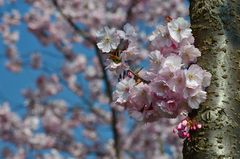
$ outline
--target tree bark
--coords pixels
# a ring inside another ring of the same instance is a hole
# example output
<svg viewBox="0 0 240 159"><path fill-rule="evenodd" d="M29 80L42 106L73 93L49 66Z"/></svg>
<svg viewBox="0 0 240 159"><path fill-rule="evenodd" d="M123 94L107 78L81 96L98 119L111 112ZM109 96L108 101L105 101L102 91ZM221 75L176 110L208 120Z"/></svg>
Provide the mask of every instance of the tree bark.
<svg viewBox="0 0 240 159"><path fill-rule="evenodd" d="M197 60L199 60L198 64L213 74L212 81L210 86L207 90L208 94L208 98L206 102L202 104L200 109L192 112L189 116L195 120L203 124L203 128L195 132L191 132L191 137L190 141L185 140L184 144L183 153L184 159L240 159L240 75L240 0L190 0L190 13L192 28L196 46L201 50L203 56Z"/></svg>

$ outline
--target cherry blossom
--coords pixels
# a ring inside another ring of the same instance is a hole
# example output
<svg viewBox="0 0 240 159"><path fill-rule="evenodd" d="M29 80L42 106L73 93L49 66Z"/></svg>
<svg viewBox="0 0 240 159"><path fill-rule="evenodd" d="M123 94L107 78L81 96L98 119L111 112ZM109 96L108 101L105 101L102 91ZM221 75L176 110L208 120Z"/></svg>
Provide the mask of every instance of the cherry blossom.
<svg viewBox="0 0 240 159"><path fill-rule="evenodd" d="M187 21L180 17L181 18L179 18L168 23L168 27L169 33L172 39L176 41L178 43L184 39L188 38L192 35L191 33L191 29L189 27L189 23Z"/></svg>
<svg viewBox="0 0 240 159"><path fill-rule="evenodd" d="M191 63L195 63L197 59L197 57L200 57L201 56L201 52L196 48L192 45L184 45L186 46L182 47L182 51L181 49L180 56L182 57L183 61L183 63L187 65Z"/></svg>
<svg viewBox="0 0 240 159"><path fill-rule="evenodd" d="M157 28L149 38L153 46L157 46L154 51L151 51L148 56L149 58L150 66L149 70L142 71L143 68L136 67L137 61L126 55L123 62L121 56L126 54L125 50L114 55L115 59L106 57L106 61L112 61L107 67L111 71L116 71L112 68L115 68L126 65L117 71L119 75L122 70L123 73L127 72L127 75L121 76L120 80L117 84L114 94L114 103L121 105L128 110L129 114L138 120L142 120L148 122L158 120L159 118L166 117L173 118L192 109L198 109L200 104L206 100L206 93L205 88L210 85L211 74L196 64L193 64L197 61L197 57L201 56L201 52L193 45L194 40L192 36L190 26L188 22L182 18L172 19L170 18L166 25L162 25ZM131 45L125 46L132 48L135 44L131 36L122 36L124 40L129 40ZM127 34L125 28L123 31L119 31L122 35ZM165 43L156 43L156 38ZM120 58L120 60L116 62L116 58ZM131 26L130 30L135 31ZM122 45L123 41L117 45Z"/></svg>
<svg viewBox="0 0 240 159"><path fill-rule="evenodd" d="M175 127L177 128L174 128L173 132L176 133L177 133L180 138L188 138L186 139L190 140L190 135L189 131L192 130L196 131L197 129L201 129L202 127L202 125L201 124L196 122L197 121L191 121L193 120L187 118L183 120Z"/></svg>
<svg viewBox="0 0 240 159"><path fill-rule="evenodd" d="M161 69L163 64L165 60L165 59L161 53L159 53L161 52L157 50L152 52L151 52L149 56L149 58L151 66L151 71L153 72L157 72Z"/></svg>
<svg viewBox="0 0 240 159"><path fill-rule="evenodd" d="M131 88L134 88L132 87L136 84L135 83L134 79L130 78L125 78L125 79L118 83L116 87L116 93L115 91L114 96L118 97L116 101L118 103L124 104L126 101L127 103L127 101L129 97Z"/></svg>
<svg viewBox="0 0 240 159"><path fill-rule="evenodd" d="M188 105L193 109L198 109L200 104L201 103L205 101L206 99L206 92L201 90L197 90L193 92L188 99Z"/></svg>
<svg viewBox="0 0 240 159"><path fill-rule="evenodd" d="M174 55L170 55L172 56L168 56L165 60L163 64L163 68L169 68L170 71L174 72L176 70L180 69L182 64L182 60L180 56Z"/></svg>
<svg viewBox="0 0 240 159"><path fill-rule="evenodd" d="M169 32L166 26L161 25L159 26L158 26L156 30L153 32L151 36L149 36L149 40L152 41L157 41L155 42L159 44L156 45L159 45L161 47L167 46L168 48L172 43L172 42L170 38Z"/></svg>
<svg viewBox="0 0 240 159"><path fill-rule="evenodd" d="M105 26L104 31L98 33L97 37L101 39L101 40L97 45L103 52L107 52L107 53L111 51L112 49L116 49L119 43L120 43L120 39L118 35L117 36L116 31L113 27L113 29L108 29L110 28L106 27Z"/></svg>
<svg viewBox="0 0 240 159"><path fill-rule="evenodd" d="M195 89L196 88L202 85L203 75L203 71L200 66L193 64L195 65L191 65L188 70L187 69L185 73L186 75L186 87L189 88Z"/></svg>

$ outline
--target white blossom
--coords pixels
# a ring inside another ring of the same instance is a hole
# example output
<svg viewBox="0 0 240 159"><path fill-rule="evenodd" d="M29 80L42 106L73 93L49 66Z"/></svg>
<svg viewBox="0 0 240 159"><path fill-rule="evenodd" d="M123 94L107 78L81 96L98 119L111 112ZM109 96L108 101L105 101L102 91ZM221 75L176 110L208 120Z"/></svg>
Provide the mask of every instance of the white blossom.
<svg viewBox="0 0 240 159"><path fill-rule="evenodd" d="M114 28L111 29L107 27L104 27L104 30L101 32L97 33L97 37L101 39L101 41L97 43L98 48L102 50L102 51L107 53L111 51L112 49L116 49L120 42L120 38L116 32L116 29Z"/></svg>
<svg viewBox="0 0 240 159"><path fill-rule="evenodd" d="M180 42L184 39L185 39L191 36L192 35L191 33L190 24L185 20L181 17L168 23L168 28L170 35L172 39L179 43Z"/></svg>

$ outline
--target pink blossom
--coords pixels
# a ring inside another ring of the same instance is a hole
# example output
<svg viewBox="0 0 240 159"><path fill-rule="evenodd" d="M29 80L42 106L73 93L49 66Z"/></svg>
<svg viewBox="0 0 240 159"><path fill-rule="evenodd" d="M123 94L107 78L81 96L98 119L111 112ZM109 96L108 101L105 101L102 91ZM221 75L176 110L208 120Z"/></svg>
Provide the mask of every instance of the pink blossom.
<svg viewBox="0 0 240 159"><path fill-rule="evenodd" d="M39 92L42 96L53 95L57 93L61 90L61 85L60 85L58 77L55 75L53 75L48 78L47 78L44 76L40 76L37 80L37 85L40 92Z"/></svg>
<svg viewBox="0 0 240 159"><path fill-rule="evenodd" d="M98 33L97 36L100 40L101 38L100 42L97 43L98 48L102 50L102 51L107 53L111 51L112 49L116 49L120 42L120 37L116 35L116 30L115 28L109 29L108 27L104 27L104 30L103 31Z"/></svg>
<svg viewBox="0 0 240 159"><path fill-rule="evenodd" d="M140 54L138 48L136 44L131 42L128 46L128 48L122 52L120 56L122 60L122 61L135 60L139 58Z"/></svg>
<svg viewBox="0 0 240 159"><path fill-rule="evenodd" d="M180 18L175 19L177 20L172 20L172 21L168 23L168 28L171 38L177 42L178 43L180 43L182 40L187 38L191 36L192 35L191 33L191 29L189 28L190 24L187 21L180 17Z"/></svg>
<svg viewBox="0 0 240 159"><path fill-rule="evenodd" d="M164 96L170 88L169 87L169 86L165 80L160 76L161 77L156 77L150 84L150 85L152 92L156 93L157 96Z"/></svg>
<svg viewBox="0 0 240 159"><path fill-rule="evenodd" d="M172 114L176 113L176 112L178 108L178 103L174 100L169 100L165 101L161 101L159 104L158 102L158 105L164 112L166 112L170 114Z"/></svg>
<svg viewBox="0 0 240 159"><path fill-rule="evenodd" d="M17 10L13 9L9 15L9 13L5 13L3 16L3 19L4 23L8 24L9 25L18 25L20 21L21 16L20 15L20 14ZM0 7L1 5L1 0L0 2Z"/></svg>
<svg viewBox="0 0 240 159"><path fill-rule="evenodd" d="M182 60L180 56L176 55L172 55L168 56L165 60L163 64L163 68L169 68L171 72L172 71L173 72L180 69L182 65Z"/></svg>
<svg viewBox="0 0 240 159"><path fill-rule="evenodd" d="M202 68L195 64L194 64L190 66L188 70L185 71L186 81L186 87L194 89L202 85L203 76L203 72Z"/></svg>
<svg viewBox="0 0 240 159"><path fill-rule="evenodd" d="M73 73L78 73L84 70L86 66L87 60L85 56L83 55L77 55L73 60L69 61L67 61L63 67L63 72L66 73L75 74Z"/></svg>
<svg viewBox="0 0 240 159"><path fill-rule="evenodd" d="M6 31L7 32L3 32L3 35L4 43L7 45L15 44L19 39L19 32L15 31L14 32Z"/></svg>
<svg viewBox="0 0 240 159"><path fill-rule="evenodd" d="M179 137L185 139L183 138L188 138L186 139L190 140L190 136L191 137L189 132L190 130L194 131L198 131L197 130L202 128L202 124L198 123L197 122L192 120L188 118L187 118L183 120L173 129L173 132L178 134Z"/></svg>
<svg viewBox="0 0 240 159"><path fill-rule="evenodd" d="M46 112L45 113L42 120L43 121L43 125L46 130L47 131L53 133L58 133L61 127L61 123L62 125L60 118L59 118L50 110L49 110Z"/></svg>
<svg viewBox="0 0 240 159"><path fill-rule="evenodd" d="M132 105L139 111L145 111L143 110L150 106L152 101L151 98L150 89L148 85L146 84L141 83L135 86L135 87L131 89L131 103L130 101L131 105Z"/></svg>
<svg viewBox="0 0 240 159"><path fill-rule="evenodd" d="M127 79L123 79L117 84L117 88L114 94L115 101L121 101L117 103L126 108L132 117L136 118L137 120L154 121L161 117L175 117L184 112L188 112L192 109L196 109L205 99L205 93L204 88L209 85L211 74L204 70L199 66L195 64L191 65L189 64L196 62L197 57L201 55L200 51L192 45L194 40L192 39L191 30L184 20L180 18L173 20L168 23L168 29L163 26L159 27L159 30L155 32L150 36L150 40L155 41L159 36L168 37L172 45L163 45L157 48L157 43L153 43L154 47L154 51L150 52L149 57L150 66L149 70L142 70L135 74L135 69L130 65L135 63L133 58L124 58L126 62L126 69L130 69L131 74ZM185 30L179 33L180 40L179 43L170 39L171 35L167 35L169 30L170 23L179 24L180 28ZM137 52L136 46L134 41L131 41L127 48L128 49L130 48L129 52L125 52L125 50L121 53L120 57L124 57L128 53ZM130 76L132 82L131 86L126 84L121 88L126 91L119 91L124 93L117 93L120 85L124 82L129 81ZM127 41L129 37L124 36ZM189 36L185 36L189 32ZM113 60L112 63L116 65Z"/></svg>
<svg viewBox="0 0 240 159"><path fill-rule="evenodd" d="M50 147L56 142L54 138L49 136L45 136L47 135L43 133L39 134L38 134L30 138L29 141L32 146L37 149L41 149L45 147Z"/></svg>
<svg viewBox="0 0 240 159"><path fill-rule="evenodd" d="M204 87L208 87L210 85L211 79L212 76L210 72L208 72L205 70L203 70L203 77L202 86Z"/></svg>
<svg viewBox="0 0 240 159"><path fill-rule="evenodd" d="M19 59L14 59L16 60L11 60L6 63L6 67L11 71L16 73L21 71L22 63Z"/></svg>
<svg viewBox="0 0 240 159"><path fill-rule="evenodd" d="M24 120L24 124L27 128L28 127L33 130L37 129L39 125L39 121L40 122L38 117L36 116L31 116L29 117Z"/></svg>
<svg viewBox="0 0 240 159"><path fill-rule="evenodd" d="M105 68L108 69L115 75L119 76L122 72L128 68L128 65L127 65L122 62L118 63L112 62Z"/></svg>
<svg viewBox="0 0 240 159"><path fill-rule="evenodd" d="M121 104L126 103L130 95L130 91L135 85L136 84L134 79L130 78L126 78L122 80L116 85L116 91L114 92L114 96L117 97L116 103L120 103Z"/></svg>
<svg viewBox="0 0 240 159"><path fill-rule="evenodd" d="M172 44L172 42L170 38L169 32L166 26L161 25L156 28L156 29L149 38L150 41L154 41L156 44L154 45L159 45L161 47L170 47Z"/></svg>
<svg viewBox="0 0 240 159"><path fill-rule="evenodd" d="M182 56L183 62L183 63L187 65L191 63L196 62L198 56L199 57L201 56L201 52L196 48L192 45L186 45L182 47L180 53L181 58Z"/></svg>
<svg viewBox="0 0 240 159"><path fill-rule="evenodd" d="M156 50L152 52L151 52L149 56L149 58L151 66L151 71L153 72L157 72L161 69L163 64L165 60L165 59L161 53L159 52L161 51Z"/></svg>
<svg viewBox="0 0 240 159"><path fill-rule="evenodd" d="M185 75L183 70L179 70L175 72L174 73L174 77L170 80L168 82L169 86L171 89L173 91L177 93L182 94L183 91L186 86L186 82Z"/></svg>
<svg viewBox="0 0 240 159"><path fill-rule="evenodd" d="M129 24L125 24L127 25L124 25L123 29L125 33L125 38L131 40L131 41L134 40L136 40L134 39L138 36L137 35L135 28L131 25Z"/></svg>
<svg viewBox="0 0 240 159"><path fill-rule="evenodd" d="M205 101L207 97L206 98L207 94L205 91L200 90L196 90L196 92L195 90L193 94L191 94L191 95L188 99L188 103L189 107L191 107L193 109L198 109L200 104L201 103Z"/></svg>

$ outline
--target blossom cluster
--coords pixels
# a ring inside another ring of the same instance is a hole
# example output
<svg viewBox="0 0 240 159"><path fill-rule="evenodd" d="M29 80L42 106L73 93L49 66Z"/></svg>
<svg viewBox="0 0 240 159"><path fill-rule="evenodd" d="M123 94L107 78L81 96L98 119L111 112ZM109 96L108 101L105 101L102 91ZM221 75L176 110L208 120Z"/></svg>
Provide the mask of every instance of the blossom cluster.
<svg viewBox="0 0 240 159"><path fill-rule="evenodd" d="M202 128L202 124L195 122L189 119L185 119L179 123L173 130L174 133L179 134L177 135L181 138L188 138L186 139L190 140L190 135L189 130L193 130L194 131L198 129L201 129Z"/></svg>
<svg viewBox="0 0 240 159"><path fill-rule="evenodd" d="M135 118L139 120L150 121L155 121L162 117L174 118L183 113L187 113L193 109L198 109L200 104L206 100L206 93L205 88L209 86L211 77L211 74L196 64L197 58L201 56L201 52L193 45L194 41L188 21L183 18L172 19L168 16L166 25L159 25L149 38L150 46L153 50L148 53L148 57L149 67L145 69L139 67L139 63L136 63L136 59L140 53L136 44L135 38L137 34L133 27L128 24L125 26L123 31L106 27L97 35L99 39L98 48L103 52L107 59L107 68L119 77L119 81L116 85L116 89L113 94L115 103L122 106L127 109L130 114Z"/></svg>
<svg viewBox="0 0 240 159"><path fill-rule="evenodd" d="M17 30L11 29L14 27L18 25L19 25L21 17L19 12L16 10L14 9L10 11L12 12L6 13L4 14L2 18L2 25L0 22L0 35L3 39L3 43L6 47L6 56L8 60L5 65L11 71L15 72L19 72L21 69L22 62L18 54L18 51L16 45L19 39L19 33ZM1 5L1 1L0 3Z"/></svg>

